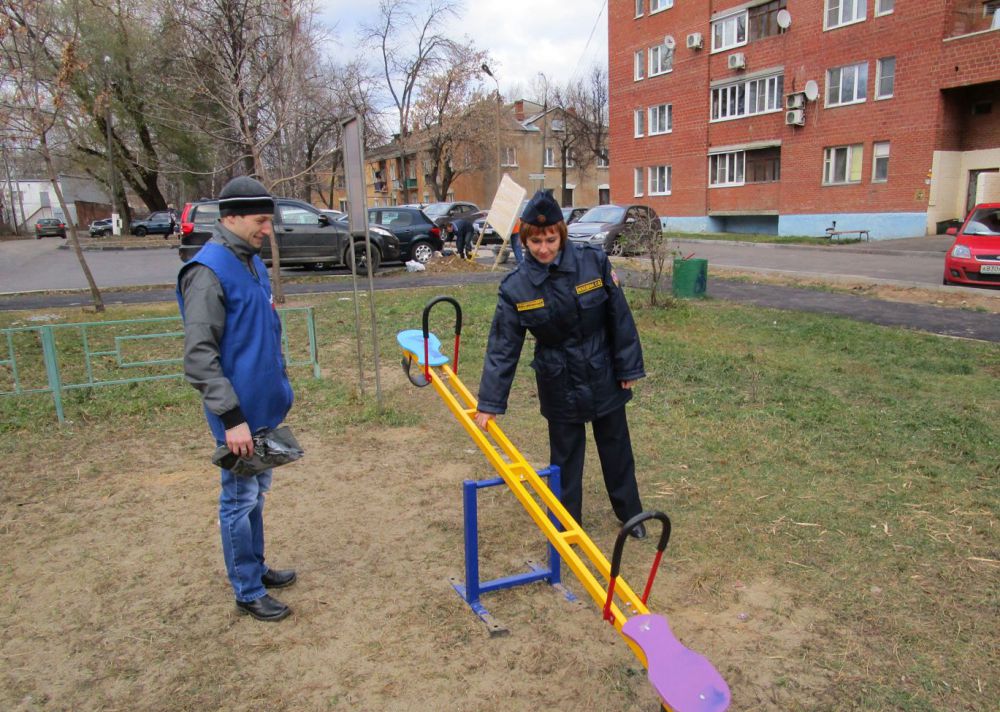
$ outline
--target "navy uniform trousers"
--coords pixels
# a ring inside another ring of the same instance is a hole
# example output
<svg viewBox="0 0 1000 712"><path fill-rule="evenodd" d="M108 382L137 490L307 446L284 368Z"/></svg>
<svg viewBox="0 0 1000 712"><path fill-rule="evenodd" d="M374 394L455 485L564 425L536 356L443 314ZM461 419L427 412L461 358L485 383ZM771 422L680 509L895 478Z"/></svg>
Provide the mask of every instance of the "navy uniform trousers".
<svg viewBox="0 0 1000 712"><path fill-rule="evenodd" d="M642 508L635 475L635 466L625 408L625 406L592 421L592 427L608 495L617 518L623 522L642 512ZM549 427L550 462L560 468L562 490L560 500L576 521L582 526L582 488L584 461L586 446L586 424L551 421L547 422Z"/></svg>

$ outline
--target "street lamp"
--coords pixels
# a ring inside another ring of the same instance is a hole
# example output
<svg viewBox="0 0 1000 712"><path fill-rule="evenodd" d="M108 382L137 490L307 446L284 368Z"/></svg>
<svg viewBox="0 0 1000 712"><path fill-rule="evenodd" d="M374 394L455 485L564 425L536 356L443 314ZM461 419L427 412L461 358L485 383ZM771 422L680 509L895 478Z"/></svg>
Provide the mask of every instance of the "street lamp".
<svg viewBox="0 0 1000 712"><path fill-rule="evenodd" d="M499 186L501 179L502 166L503 162L502 157L500 126L501 98L498 81L490 69L487 63L484 62L481 66L482 71L490 77L494 82L496 86L496 109L495 132L497 148L497 185Z"/></svg>
<svg viewBox="0 0 1000 712"><path fill-rule="evenodd" d="M113 162L111 95L110 63L112 59L108 54L103 57L105 67L105 87L106 95L105 116L107 139L108 169L108 184L110 193L111 209L111 219L112 233L117 236L122 234L117 207L116 180Z"/></svg>

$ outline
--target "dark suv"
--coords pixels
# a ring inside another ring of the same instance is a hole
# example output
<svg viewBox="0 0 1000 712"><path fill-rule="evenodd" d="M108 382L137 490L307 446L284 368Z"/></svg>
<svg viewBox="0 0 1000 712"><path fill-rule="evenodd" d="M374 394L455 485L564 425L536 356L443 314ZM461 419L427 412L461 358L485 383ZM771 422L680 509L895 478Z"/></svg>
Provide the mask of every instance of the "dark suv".
<svg viewBox="0 0 1000 712"><path fill-rule="evenodd" d="M368 208L368 221L370 225L378 225L391 231L399 240L401 260L406 261L414 260L426 265L435 251L440 251L443 247L442 232L420 208L403 206Z"/></svg>
<svg viewBox="0 0 1000 712"><path fill-rule="evenodd" d="M423 211L438 227L444 227L451 219L460 218L472 221L482 217L484 213L477 205L466 202L453 202L444 202L432 203L422 206Z"/></svg>
<svg viewBox="0 0 1000 712"><path fill-rule="evenodd" d="M166 236L170 236L176 226L176 217L171 211L157 211L142 219L131 220L129 233L135 236L142 237L148 234L158 234Z"/></svg>
<svg viewBox="0 0 1000 712"><path fill-rule="evenodd" d="M351 233L345 223L332 220L318 209L303 201L277 197L274 216L274 233L279 247L281 264L285 266L299 265L308 268L321 269L358 264L362 269L365 265L365 250L363 233ZM212 235L219 217L218 200L187 203L182 214L179 254L182 261L188 261ZM374 226L369 229L372 251L372 266L375 271L383 261L400 260L399 240L388 230ZM267 265L271 262L270 241L265 241L260 256ZM354 254L349 248L353 241Z"/></svg>

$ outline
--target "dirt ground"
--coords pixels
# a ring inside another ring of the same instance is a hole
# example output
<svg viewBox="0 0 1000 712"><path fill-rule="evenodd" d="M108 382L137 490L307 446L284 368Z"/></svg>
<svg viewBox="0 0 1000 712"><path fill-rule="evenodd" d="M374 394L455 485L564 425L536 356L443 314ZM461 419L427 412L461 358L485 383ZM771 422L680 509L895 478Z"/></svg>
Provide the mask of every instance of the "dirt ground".
<svg viewBox="0 0 1000 712"><path fill-rule="evenodd" d="M449 578L463 576L461 480L494 476L492 470L432 390L412 388L398 368L383 373L383 390L399 412L418 414L420 425L317 432L298 429L307 457L277 471L265 513L269 563L299 570L296 586L275 593L294 608L292 617L276 625L237 615L224 570L217 529L217 477L206 462L210 446L200 417L175 432L156 432L155 447L111 424L71 427L64 438L80 445L41 467L25 454L2 474L0 533L5 583L0 601L4 632L0 648L0 710L399 710L538 710L650 712L660 709L644 670L564 566L563 583L582 600L574 603L543 582L486 595L482 602L510 635L494 638L454 591ZM835 709L823 696L831 682L809 659L830 623L825 613L798 605L792 592L763 579L735 582L726 596L708 592L699 564L667 557L653 590L649 608L668 617L678 638L713 661L739 696L731 709ZM509 491L502 487L480 493L481 570L484 580L524 571L528 560L544 561L543 539ZM591 450L585 482L586 529L603 552L610 553L617 532ZM527 416L508 432L532 463L548 455L541 418ZM623 575L640 592L656 546L650 539L629 546ZM86 443L86 427L98 428L119 445L115 452L101 452Z"/></svg>

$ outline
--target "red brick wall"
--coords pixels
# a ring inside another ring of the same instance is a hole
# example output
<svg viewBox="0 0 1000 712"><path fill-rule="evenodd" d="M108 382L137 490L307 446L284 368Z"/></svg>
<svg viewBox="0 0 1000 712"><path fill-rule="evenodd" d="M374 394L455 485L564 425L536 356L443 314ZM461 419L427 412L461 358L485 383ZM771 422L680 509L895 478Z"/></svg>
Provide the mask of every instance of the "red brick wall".
<svg viewBox="0 0 1000 712"><path fill-rule="evenodd" d="M822 0L788 0L792 21L788 32L711 55L711 14L741 4L738 0L677 1L675 8L634 19L635 0L613 0L609 5L610 148L612 201L632 198L634 167L662 164L672 165L672 195L643 199L664 216L700 216L711 210L757 210L778 208L782 214L845 212L915 212L927 209L928 177L934 149L964 150L997 146L999 106L973 123L963 109L947 105L941 88L1000 80L1000 32L941 41L952 34L955 2L898 2L894 13L876 18L873 0L868 0L866 21L824 32ZM785 126L783 112L709 123L711 81L734 78L772 67L784 67L784 93L802 90L807 79L818 82L821 98L806 105L806 126ZM708 147L781 139L781 183L773 185L708 190ZM825 109L826 69L862 61L868 61L867 97L865 103ZM839 186L822 186L824 147L863 144L862 183ZM677 40L672 73L633 82L633 52L659 43L668 32ZM664 136L633 139L633 110L664 102L673 103L673 132ZM896 56L896 78L893 98L875 101L877 59ZM872 184L873 143L890 141L889 182ZM745 53L748 68L742 72L727 69L727 57L736 50ZM688 50L685 45L687 34L701 31L705 41L704 50Z"/></svg>

